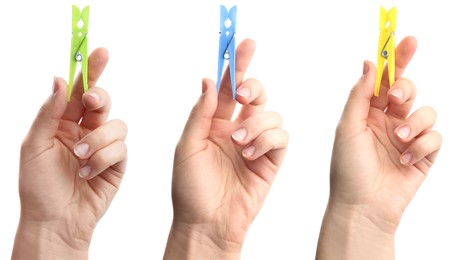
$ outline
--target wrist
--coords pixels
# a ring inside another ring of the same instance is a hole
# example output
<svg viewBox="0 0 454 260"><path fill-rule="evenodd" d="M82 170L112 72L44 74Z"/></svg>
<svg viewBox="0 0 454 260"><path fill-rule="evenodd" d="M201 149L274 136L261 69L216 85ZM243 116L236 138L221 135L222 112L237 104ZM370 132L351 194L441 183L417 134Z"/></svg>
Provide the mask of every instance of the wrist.
<svg viewBox="0 0 454 260"><path fill-rule="evenodd" d="M78 229L77 224L69 225L65 223L45 222L41 222L29 220L25 220L21 218L16 234L11 260L22 259L68 259L88 259L88 250L91 239L92 232L82 232Z"/></svg>
<svg viewBox="0 0 454 260"><path fill-rule="evenodd" d="M164 256L164 260L179 259L240 259L241 245L216 236L217 231L212 228L201 225L196 227L186 224L173 222L168 239Z"/></svg>
<svg viewBox="0 0 454 260"><path fill-rule="evenodd" d="M378 218L364 213L368 211L362 206L341 205L330 202L326 210L320 233L317 250L317 260L328 259L394 259L394 237L396 225L390 223L386 223Z"/></svg>

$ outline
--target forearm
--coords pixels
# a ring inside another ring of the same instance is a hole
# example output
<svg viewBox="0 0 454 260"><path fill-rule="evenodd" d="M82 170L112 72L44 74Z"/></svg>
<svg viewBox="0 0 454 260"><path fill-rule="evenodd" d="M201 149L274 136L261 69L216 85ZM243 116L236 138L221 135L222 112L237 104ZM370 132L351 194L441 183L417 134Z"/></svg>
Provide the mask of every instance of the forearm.
<svg viewBox="0 0 454 260"><path fill-rule="evenodd" d="M209 237L206 233L200 230L195 230L187 226L179 224L180 225L174 223L170 231L164 255L164 260L172 260L176 259L181 260L198 259L196 260L211 259L240 259L241 246L233 245L223 245Z"/></svg>
<svg viewBox="0 0 454 260"><path fill-rule="evenodd" d="M63 259L68 260L76 259L79 260L88 259L88 252L89 242L77 238L73 236L64 236L65 228L58 225L53 224L33 223L21 221L18 227L14 244L11 260L26 260L31 259L38 260L42 259L51 260Z"/></svg>
<svg viewBox="0 0 454 260"><path fill-rule="evenodd" d="M334 259L339 260L346 259L351 260L360 259L381 260L394 259L394 234L385 231L378 227L368 218L356 210L346 208L340 209L338 208L334 209L328 206L323 221L318 242L316 260L323 260Z"/></svg>

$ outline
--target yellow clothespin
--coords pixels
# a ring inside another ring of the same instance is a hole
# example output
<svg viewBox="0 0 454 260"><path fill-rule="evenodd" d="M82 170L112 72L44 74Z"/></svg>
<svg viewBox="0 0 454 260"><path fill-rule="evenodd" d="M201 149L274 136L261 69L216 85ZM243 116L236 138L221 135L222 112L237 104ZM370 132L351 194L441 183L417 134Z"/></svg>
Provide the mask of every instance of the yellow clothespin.
<svg viewBox="0 0 454 260"><path fill-rule="evenodd" d="M82 76L84 91L88 91L88 40L87 36L88 32L89 12L89 6L84 7L81 12L77 6L73 5L72 8L72 38L71 42L70 65L68 91L67 100L70 101L74 79L77 62L81 62L82 68Z"/></svg>
<svg viewBox="0 0 454 260"><path fill-rule="evenodd" d="M376 75L376 79L374 91L374 95L377 96L379 95L380 86L384 68L385 60L387 60L388 70L388 74L390 87L394 84L395 72L395 40L396 18L396 13L397 11L395 7L392 8L387 12L385 8L381 7L380 10L380 33L378 47L378 57Z"/></svg>

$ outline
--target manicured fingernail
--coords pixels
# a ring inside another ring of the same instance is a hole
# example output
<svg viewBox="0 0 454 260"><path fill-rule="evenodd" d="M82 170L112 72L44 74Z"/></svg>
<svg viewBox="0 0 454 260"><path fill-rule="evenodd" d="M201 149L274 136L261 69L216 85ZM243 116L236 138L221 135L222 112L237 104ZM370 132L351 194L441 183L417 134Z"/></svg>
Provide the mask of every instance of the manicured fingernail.
<svg viewBox="0 0 454 260"><path fill-rule="evenodd" d="M400 159L401 164L406 165L410 163L412 159L413 158L411 153L407 153L403 155L402 155Z"/></svg>
<svg viewBox="0 0 454 260"><path fill-rule="evenodd" d="M243 150L242 155L243 153L243 156L248 158L249 157L253 156L253 154L254 154L256 150L255 146L252 145Z"/></svg>
<svg viewBox="0 0 454 260"><path fill-rule="evenodd" d="M398 99L402 99L404 95L404 93L402 89L400 88L394 88L392 89L390 94L398 98Z"/></svg>
<svg viewBox="0 0 454 260"><path fill-rule="evenodd" d="M82 178L84 178L88 177L91 172L92 169L91 168L89 165L85 165L87 166L82 167L79 172L79 176Z"/></svg>
<svg viewBox="0 0 454 260"><path fill-rule="evenodd" d="M401 127L397 130L397 134L399 137L399 138L403 139L407 139L409 137L411 132L410 127L407 126L403 126Z"/></svg>
<svg viewBox="0 0 454 260"><path fill-rule="evenodd" d="M90 92L86 94L91 97L93 100L94 98L94 101L98 102L100 99L100 95L99 97L98 93L94 92Z"/></svg>
<svg viewBox="0 0 454 260"><path fill-rule="evenodd" d="M81 158L87 155L89 151L90 146L86 143L83 143L76 145L74 149L74 153L80 158Z"/></svg>
<svg viewBox="0 0 454 260"><path fill-rule="evenodd" d="M205 79L202 79L202 95L205 94L205 93L207 89L207 85Z"/></svg>
<svg viewBox="0 0 454 260"><path fill-rule="evenodd" d="M247 134L247 130L245 128L241 128L237 130L232 134L232 138L237 141L243 141L245 138Z"/></svg>
<svg viewBox="0 0 454 260"><path fill-rule="evenodd" d="M369 72L370 68L370 66L368 62L366 61L364 61L363 66L363 75L365 75Z"/></svg>
<svg viewBox="0 0 454 260"><path fill-rule="evenodd" d="M237 95L247 98L249 98L251 96L251 92L249 88L245 87L243 87L237 90Z"/></svg>
<svg viewBox="0 0 454 260"><path fill-rule="evenodd" d="M53 79L52 92L53 94L57 94L56 93L58 89L56 85L56 78L55 75Z"/></svg>

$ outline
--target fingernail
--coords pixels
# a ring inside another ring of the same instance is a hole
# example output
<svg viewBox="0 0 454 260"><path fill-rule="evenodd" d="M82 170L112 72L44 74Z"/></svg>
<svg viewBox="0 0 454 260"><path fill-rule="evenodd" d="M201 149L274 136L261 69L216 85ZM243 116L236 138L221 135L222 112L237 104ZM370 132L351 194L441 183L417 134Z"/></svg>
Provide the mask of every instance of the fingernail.
<svg viewBox="0 0 454 260"><path fill-rule="evenodd" d="M87 143L83 143L76 145L74 149L74 153L80 158L81 158L87 155L90 147L89 146Z"/></svg>
<svg viewBox="0 0 454 260"><path fill-rule="evenodd" d="M255 146L252 145L243 150L242 154L243 156L248 158L249 157L253 156L253 154L254 154L256 150Z"/></svg>
<svg viewBox="0 0 454 260"><path fill-rule="evenodd" d="M368 62L366 61L364 61L363 66L363 75L365 75L369 72L370 68L370 66Z"/></svg>
<svg viewBox="0 0 454 260"><path fill-rule="evenodd" d="M247 98L249 98L251 96L251 92L249 88L245 87L243 87L237 90L237 95Z"/></svg>
<svg viewBox="0 0 454 260"><path fill-rule="evenodd" d="M202 95L205 94L205 93L207 89L207 85L205 79L202 79Z"/></svg>
<svg viewBox="0 0 454 260"><path fill-rule="evenodd" d="M412 155L411 153L407 153L403 155L402 155L400 159L401 164L406 165L410 163L412 159Z"/></svg>
<svg viewBox="0 0 454 260"><path fill-rule="evenodd" d="M397 134L399 137L399 138L403 139L407 139L409 137L411 132L410 127L407 126L403 126L401 127L397 130Z"/></svg>
<svg viewBox="0 0 454 260"><path fill-rule="evenodd" d="M97 102L100 100L100 95L99 97L98 93L94 92L88 92L87 95L89 96Z"/></svg>
<svg viewBox="0 0 454 260"><path fill-rule="evenodd" d="M91 167L89 165L85 165L85 166L81 168L79 172L79 176L82 178L84 178L88 177L91 172Z"/></svg>
<svg viewBox="0 0 454 260"><path fill-rule="evenodd" d="M403 90L400 88L394 88L392 89L390 94L398 98L398 99L402 99L404 95Z"/></svg>
<svg viewBox="0 0 454 260"><path fill-rule="evenodd" d="M53 79L52 92L53 94L57 94L56 93L58 89L56 85L56 78L55 75Z"/></svg>
<svg viewBox="0 0 454 260"><path fill-rule="evenodd" d="M237 141L243 141L245 138L247 134L247 130L245 128L241 128L237 130L232 134L232 138Z"/></svg>

